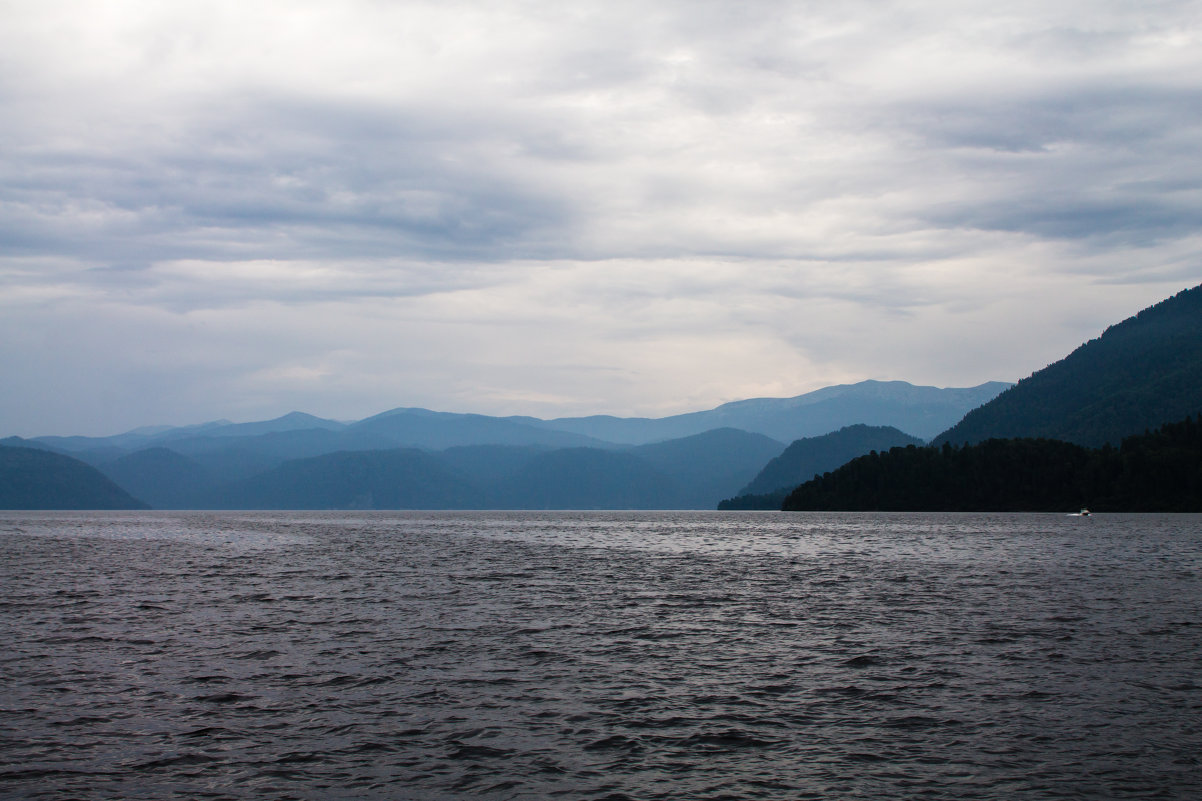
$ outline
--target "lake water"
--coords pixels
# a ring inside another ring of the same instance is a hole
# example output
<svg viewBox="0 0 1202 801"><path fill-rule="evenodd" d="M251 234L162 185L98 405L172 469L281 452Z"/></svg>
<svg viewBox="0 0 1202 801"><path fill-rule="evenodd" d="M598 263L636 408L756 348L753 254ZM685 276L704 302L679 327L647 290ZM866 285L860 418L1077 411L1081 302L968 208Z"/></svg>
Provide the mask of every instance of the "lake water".
<svg viewBox="0 0 1202 801"><path fill-rule="evenodd" d="M0 515L0 797L27 799L544 799L1005 799L1202 798L1202 516L697 513L8 513Z"/></svg>

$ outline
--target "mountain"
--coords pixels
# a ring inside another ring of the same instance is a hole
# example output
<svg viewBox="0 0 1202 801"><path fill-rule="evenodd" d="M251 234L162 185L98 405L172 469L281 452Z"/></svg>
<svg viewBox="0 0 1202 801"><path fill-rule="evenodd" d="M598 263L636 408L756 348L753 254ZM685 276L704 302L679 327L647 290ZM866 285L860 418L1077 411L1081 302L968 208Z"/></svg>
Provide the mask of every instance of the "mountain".
<svg viewBox="0 0 1202 801"><path fill-rule="evenodd" d="M719 509L779 509L784 498L793 488L814 477L835 469L856 457L875 451L886 451L893 447L924 444L920 440L892 427L870 426L860 424L846 427L823 436L796 440L779 456L768 463L752 481L741 489L737 497L721 502Z"/></svg>
<svg viewBox="0 0 1202 801"><path fill-rule="evenodd" d="M0 446L20 447L47 451L69 456L93 467L97 467L127 453L124 449L108 444L104 439L77 438L41 437L33 439L25 439L14 435L0 440ZM65 440L79 447L62 447Z"/></svg>
<svg viewBox="0 0 1202 801"><path fill-rule="evenodd" d="M296 461L337 454L419 449L439 456L430 465L449 472L432 474L428 485L405 478L414 489L409 495L394 497L375 485L346 498L336 493L320 501L296 495L298 504L355 504L364 492L393 504L442 507L463 496L472 507L485 503L514 509L527 502L550 507L711 508L749 482L768 460L780 454L784 441L820 434L850 423L887 420L913 433L947 425L1006 386L996 382L969 389L918 387L902 382L867 382L824 389L794 398L742 400L706 411L658 419L598 417L553 420L449 413L402 407L347 424L296 411L265 422L235 423L223 420L183 427L148 426L111 437L50 436L9 442L64 453L101 468L127 490L161 508L280 505L287 496L278 472L270 482L263 476ZM582 484L576 488L552 475L550 485L536 492L529 477L547 463L572 470ZM370 470L342 457L321 467L331 482L337 469L360 470L347 481L366 481L370 471L400 469L399 464L374 463ZM313 475L291 464L297 481L312 482ZM609 459L592 451L621 451L621 458ZM655 500L642 491L651 486L660 488ZM226 483L222 493L210 492L216 480ZM616 474L619 469L633 470L629 477Z"/></svg>
<svg viewBox="0 0 1202 801"><path fill-rule="evenodd" d="M472 484L486 491L491 506L507 506L500 497L499 487L512 479L536 456L552 449L537 446L497 445L452 446L436 455L453 470Z"/></svg>
<svg viewBox="0 0 1202 801"><path fill-rule="evenodd" d="M606 509L651 508L709 509L744 482L783 448L783 444L763 436L728 428L684 438L624 449L582 448L554 449L514 446L478 446L451 448L438 455L485 492L499 508L602 508Z"/></svg>
<svg viewBox="0 0 1202 801"><path fill-rule="evenodd" d="M414 447L432 450L441 450L456 446L485 444L508 445L533 445L563 447L603 445L607 444L591 437L530 424L539 422L532 418L500 418L483 415L448 413L412 408L401 408L379 414L348 426L347 433L373 437L382 442L391 443L393 447Z"/></svg>
<svg viewBox="0 0 1202 801"><path fill-rule="evenodd" d="M131 496L94 468L78 460L45 450L19 447L0 446L0 509L54 509L125 510L146 508L145 504Z"/></svg>
<svg viewBox="0 0 1202 801"><path fill-rule="evenodd" d="M175 451L162 447L154 447L128 454L100 467L101 472L123 489L136 497L144 500L156 509L180 509L195 508L203 494L216 483L215 475L197 462Z"/></svg>
<svg viewBox="0 0 1202 801"><path fill-rule="evenodd" d="M627 452L645 460L674 481L680 488L678 497L672 505L677 508L713 509L718 501L730 494L733 488L743 485L768 461L782 452L783 443L763 435L730 428L722 428L686 437L632 448Z"/></svg>
<svg viewBox="0 0 1202 801"><path fill-rule="evenodd" d="M199 430L190 427L183 429L171 429L159 432L160 437L164 435L170 438L185 437L194 437L198 434L209 437L250 437L264 434L318 429L336 431L348 427L345 423L321 418L305 413L294 411L280 417L265 421L242 423L231 423L223 421L203 425Z"/></svg>
<svg viewBox="0 0 1202 801"><path fill-rule="evenodd" d="M343 451L415 447L433 451L472 445L514 445L552 448L645 445L730 427L783 442L824 434L850 424L891 425L918 437L929 437L955 423L969 410L989 400L1008 385L993 381L973 388L920 387L899 381L869 381L830 387L792 398L765 398L732 402L710 410L654 419L601 416L547 420L522 416L498 417L440 412L417 408L398 408L348 424L295 411L268 421L234 423L224 420L182 427L147 426L109 437L43 436L28 440L9 437L8 444L48 448L100 466L137 451L163 446L194 459L217 473L231 468L238 477L266 469L291 459Z"/></svg>
<svg viewBox="0 0 1202 801"><path fill-rule="evenodd" d="M975 443L991 438L1032 437L1052 438L1090 446L1119 442L1122 438L1198 412L1202 407L1202 285L1181 292L1104 331L1101 336L1086 343L1061 360L1032 374L979 408L936 438L935 443Z"/></svg>
<svg viewBox="0 0 1202 801"><path fill-rule="evenodd" d="M755 474L763 463L780 452L784 445L761 435L726 429L673 441L623 449L588 447L559 448L525 445L463 445L436 452L406 449L342 452L286 461L256 475L237 478L207 493L184 494L173 476L199 470L200 481L209 475L199 457L194 461L162 449L136 453L110 465L111 473L165 506L189 505L204 508L392 509L399 508L609 509L710 508Z"/></svg>
<svg viewBox="0 0 1202 801"><path fill-rule="evenodd" d="M415 449L397 449L380 451L342 452L289 461L263 474L219 488L209 495L205 508L256 509L424 509L479 508L483 505L481 493L434 455Z"/></svg>
<svg viewBox="0 0 1202 801"><path fill-rule="evenodd" d="M1010 385L1000 382L990 382L969 388L940 388L914 385L901 381L871 381L834 386L791 398L762 398L731 402L710 410L655 419L600 416L555 419L543 422L545 426L616 443L637 444L687 436L725 427L761 434L782 442L825 434L848 425L863 424L894 427L922 439L929 439L959 420L970 410L992 399Z"/></svg>
<svg viewBox="0 0 1202 801"><path fill-rule="evenodd" d="M793 490L781 505L784 511L1063 511L1086 507L1096 511L1149 512L1202 512L1202 418L1186 420L1165 425L1154 431L1123 439L1119 449L1108 444L1094 450L1073 443L1046 439L991 439L976 444L897 448L860 457Z"/></svg>
<svg viewBox="0 0 1202 801"><path fill-rule="evenodd" d="M537 454L500 488L503 508L530 509L646 509L675 508L683 487L649 462L632 453L592 448L567 448Z"/></svg>

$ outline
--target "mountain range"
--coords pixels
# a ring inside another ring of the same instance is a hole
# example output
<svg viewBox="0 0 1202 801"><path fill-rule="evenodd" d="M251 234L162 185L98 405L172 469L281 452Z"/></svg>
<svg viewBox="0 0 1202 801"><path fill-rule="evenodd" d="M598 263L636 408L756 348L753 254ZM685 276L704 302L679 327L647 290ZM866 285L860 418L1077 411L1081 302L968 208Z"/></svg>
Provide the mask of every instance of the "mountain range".
<svg viewBox="0 0 1202 801"><path fill-rule="evenodd" d="M711 410L661 418L586 417L546 420L530 417L495 417L402 407L350 423L294 412L269 421L245 423L216 422L184 427L145 427L110 437L49 436L26 439L11 436L0 444L55 451L92 464L133 496L159 508L711 508L752 481L766 463L785 449L786 441L870 419L927 433L943 429L1008 386L998 381L967 389L920 387L899 381L869 381L827 388L793 398L763 398L729 403Z"/></svg>

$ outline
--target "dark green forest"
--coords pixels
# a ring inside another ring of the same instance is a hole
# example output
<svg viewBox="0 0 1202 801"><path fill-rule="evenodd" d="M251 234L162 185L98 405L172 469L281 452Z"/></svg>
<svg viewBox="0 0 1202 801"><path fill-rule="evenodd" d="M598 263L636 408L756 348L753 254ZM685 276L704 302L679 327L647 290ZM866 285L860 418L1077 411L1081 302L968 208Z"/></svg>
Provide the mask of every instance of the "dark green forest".
<svg viewBox="0 0 1202 801"><path fill-rule="evenodd" d="M1105 330L1101 336L1082 345L1060 361L1045 367L966 415L963 420L933 440L935 445L973 443L992 438L1031 437L1057 439L1091 447L1118 443L1125 436L1193 415L1202 401L1202 285L1180 292Z"/></svg>
<svg viewBox="0 0 1202 801"><path fill-rule="evenodd" d="M798 487L784 499L784 511L1070 511L1084 506L1094 511L1133 512L1202 512L1202 418L1190 417L1143 434L1124 438L1118 448L1110 445L1094 448L1046 438L991 439L974 445L911 446L867 454Z"/></svg>

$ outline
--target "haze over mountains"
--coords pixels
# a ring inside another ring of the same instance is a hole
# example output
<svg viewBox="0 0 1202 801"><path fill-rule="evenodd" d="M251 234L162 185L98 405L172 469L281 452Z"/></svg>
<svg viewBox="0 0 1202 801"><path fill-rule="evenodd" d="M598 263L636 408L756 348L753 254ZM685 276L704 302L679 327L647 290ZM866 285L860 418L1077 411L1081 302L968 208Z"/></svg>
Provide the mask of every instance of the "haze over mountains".
<svg viewBox="0 0 1202 801"><path fill-rule="evenodd" d="M32 439L8 438L3 444L54 450L93 464L137 498L159 508L711 508L743 487L792 440L869 419L933 434L1008 386L998 381L967 389L920 388L901 381L868 381L828 388L794 398L749 400L726 404L712 410L657 419L598 417L545 420L529 417L494 417L399 408L348 424L296 412L268 421L235 424L224 421L184 427L148 427L110 437L45 436ZM396 451L385 457L364 452Z"/></svg>

